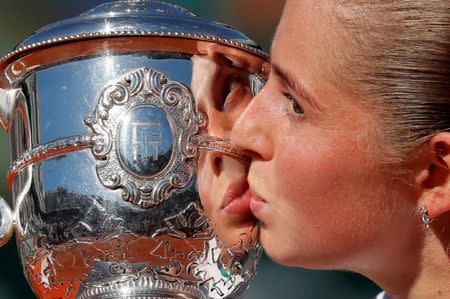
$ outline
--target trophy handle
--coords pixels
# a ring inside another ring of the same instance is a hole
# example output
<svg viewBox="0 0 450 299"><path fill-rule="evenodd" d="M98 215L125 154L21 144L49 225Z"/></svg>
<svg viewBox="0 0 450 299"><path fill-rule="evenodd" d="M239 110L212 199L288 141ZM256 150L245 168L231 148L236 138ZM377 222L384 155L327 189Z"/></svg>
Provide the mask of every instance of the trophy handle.
<svg viewBox="0 0 450 299"><path fill-rule="evenodd" d="M8 204L6 202L1 196L0 199L0 247L4 246L11 238L13 234L13 227L14 229L13 220L13 216L12 211Z"/></svg>
<svg viewBox="0 0 450 299"><path fill-rule="evenodd" d="M21 111L22 114L27 116L27 112L26 108L24 95L21 89L14 89L8 90L0 88L0 125L6 132L10 132L11 130L16 111ZM13 214L11 209L4 199L0 197L0 247L4 246L11 238L13 233Z"/></svg>
<svg viewBox="0 0 450 299"><path fill-rule="evenodd" d="M24 102L25 97L21 89L13 89L9 90L0 88L0 125L6 132L10 132L14 118L15 112L17 110L23 110L20 104ZM26 113L26 111L22 111L22 113Z"/></svg>

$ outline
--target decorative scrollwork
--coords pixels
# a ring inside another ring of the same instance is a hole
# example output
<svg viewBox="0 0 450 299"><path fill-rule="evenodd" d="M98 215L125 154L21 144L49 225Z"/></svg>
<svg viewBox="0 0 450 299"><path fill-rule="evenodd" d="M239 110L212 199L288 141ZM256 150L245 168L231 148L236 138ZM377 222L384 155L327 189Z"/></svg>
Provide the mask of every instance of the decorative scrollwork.
<svg viewBox="0 0 450 299"><path fill-rule="evenodd" d="M179 82L171 81L163 74L155 70L144 68L128 73L118 80L113 82L104 88L99 97L97 106L91 115L85 117L85 123L96 136L95 142L91 150L97 161L96 169L100 180L107 189L122 189L122 198L126 201L143 208L149 208L159 204L169 198L173 190L185 187L194 174L197 151L190 141L191 139L205 123L205 118L200 114L196 112L192 94L188 88Z"/></svg>

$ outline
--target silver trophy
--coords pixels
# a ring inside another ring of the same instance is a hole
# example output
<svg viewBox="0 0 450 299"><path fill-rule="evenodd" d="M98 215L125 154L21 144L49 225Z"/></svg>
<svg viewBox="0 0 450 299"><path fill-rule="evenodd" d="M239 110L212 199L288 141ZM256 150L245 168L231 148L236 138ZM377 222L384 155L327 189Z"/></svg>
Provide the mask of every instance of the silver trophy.
<svg viewBox="0 0 450 299"><path fill-rule="evenodd" d="M11 136L11 164L7 180L13 196L13 210L1 200L0 244L5 244L15 232L24 272L29 284L38 298L77 298L81 299L132 298L241 298L251 282L260 253L257 223L249 211L249 194L246 176L248 157L229 144L230 133L235 121L256 92L262 87L267 70L267 55L252 41L231 27L200 18L180 7L160 2L135 0L106 3L77 17L49 25L25 40L12 52L0 60L0 124Z"/></svg>

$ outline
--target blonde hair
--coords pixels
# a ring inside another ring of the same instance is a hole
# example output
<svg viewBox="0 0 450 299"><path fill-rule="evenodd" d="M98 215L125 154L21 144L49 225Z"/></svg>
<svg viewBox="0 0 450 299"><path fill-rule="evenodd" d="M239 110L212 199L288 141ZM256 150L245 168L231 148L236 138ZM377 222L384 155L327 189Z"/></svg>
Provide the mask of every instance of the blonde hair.
<svg viewBox="0 0 450 299"><path fill-rule="evenodd" d="M339 22L344 24L345 39L350 45L339 74L348 83L347 87L360 96L367 97L373 109L380 117L383 138L388 145L387 158L391 161L403 160L438 131L450 131L450 0L358 0L354 1L344 0L339 2L338 17Z"/></svg>

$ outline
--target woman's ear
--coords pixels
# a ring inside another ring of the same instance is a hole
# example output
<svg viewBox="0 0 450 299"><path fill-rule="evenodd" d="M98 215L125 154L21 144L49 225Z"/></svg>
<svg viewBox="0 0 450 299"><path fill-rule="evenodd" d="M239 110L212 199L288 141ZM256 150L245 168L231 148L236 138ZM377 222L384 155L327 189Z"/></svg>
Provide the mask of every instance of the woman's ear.
<svg viewBox="0 0 450 299"><path fill-rule="evenodd" d="M421 155L421 170L416 177L416 183L420 190L420 194L419 204L427 208L429 217L434 218L438 217L446 212L450 211L450 132L441 132L432 137L424 148L423 155Z"/></svg>

